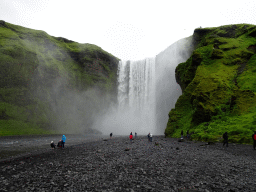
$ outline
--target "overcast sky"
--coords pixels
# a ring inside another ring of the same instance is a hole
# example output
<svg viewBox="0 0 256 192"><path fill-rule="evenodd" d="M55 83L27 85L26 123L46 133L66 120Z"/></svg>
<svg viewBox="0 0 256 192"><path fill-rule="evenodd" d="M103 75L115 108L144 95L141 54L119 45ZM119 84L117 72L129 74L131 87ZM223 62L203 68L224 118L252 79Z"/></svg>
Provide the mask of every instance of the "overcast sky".
<svg viewBox="0 0 256 192"><path fill-rule="evenodd" d="M10 23L34 29L42 30L53 36L66 38L81 43L90 43L98 46L117 57L123 60L133 60L142 59L155 56L177 40L192 35L195 28L200 27L215 27L223 25L243 23L256 24L256 0L237 1L233 0L216 0L212 1L204 0L171 0L167 1L157 0L153 1L147 0L131 0L127 1L121 0L47 0L0 0L0 19Z"/></svg>

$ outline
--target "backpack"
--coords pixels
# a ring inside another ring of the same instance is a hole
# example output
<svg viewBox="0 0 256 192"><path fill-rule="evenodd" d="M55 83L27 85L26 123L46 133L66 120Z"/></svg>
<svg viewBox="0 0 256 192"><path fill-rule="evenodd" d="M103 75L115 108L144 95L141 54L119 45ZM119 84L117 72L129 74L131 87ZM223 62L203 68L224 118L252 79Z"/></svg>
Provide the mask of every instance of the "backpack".
<svg viewBox="0 0 256 192"><path fill-rule="evenodd" d="M256 134L254 134L253 139L256 140Z"/></svg>

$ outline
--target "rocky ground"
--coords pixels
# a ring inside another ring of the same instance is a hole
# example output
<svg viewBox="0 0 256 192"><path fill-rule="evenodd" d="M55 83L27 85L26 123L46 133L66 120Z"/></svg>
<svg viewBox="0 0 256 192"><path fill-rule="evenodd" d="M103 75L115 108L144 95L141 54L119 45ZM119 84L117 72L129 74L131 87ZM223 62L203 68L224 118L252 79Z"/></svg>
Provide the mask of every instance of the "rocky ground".
<svg viewBox="0 0 256 192"><path fill-rule="evenodd" d="M139 137L131 143L127 137L118 137L110 139L91 138L79 144L74 143L68 145L69 139L67 136L67 144L65 149L61 149L49 150L49 143L46 149L39 149L28 154L24 154L17 157L2 158L0 165L0 191L184 191L188 192L197 191L211 192L226 191L256 191L256 164L255 162L256 154L251 145L230 144L228 148L223 148L221 143L210 145L200 142L195 143L191 141L179 142L173 138L164 138L164 136L155 136L152 143L148 141L146 137Z"/></svg>

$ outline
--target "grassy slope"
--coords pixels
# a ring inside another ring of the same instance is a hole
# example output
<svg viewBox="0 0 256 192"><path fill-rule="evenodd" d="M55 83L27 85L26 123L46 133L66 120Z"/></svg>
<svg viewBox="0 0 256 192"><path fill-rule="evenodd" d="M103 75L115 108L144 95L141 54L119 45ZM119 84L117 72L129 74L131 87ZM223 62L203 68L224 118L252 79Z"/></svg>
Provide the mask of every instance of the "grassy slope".
<svg viewBox="0 0 256 192"><path fill-rule="evenodd" d="M97 87L101 90L101 94L108 93L114 93L116 90L116 72L119 59L108 53L97 46L90 44L81 44L62 38L53 37L42 31L30 29L0 21L0 77L0 136L9 135L53 133L49 129L56 116L49 106L49 101L54 100L54 96L51 89L58 80L65 81L66 85L63 89L77 92L86 90L91 87ZM92 93L87 97L93 102L96 93Z"/></svg>
<svg viewBox="0 0 256 192"><path fill-rule="evenodd" d="M166 136L180 137L181 130L186 131L194 132L193 139L204 141L220 141L223 133L227 130L230 142L247 143L252 143L251 135L256 129L256 71L256 25L239 24L237 25L230 25L214 28L196 29L193 35L197 45L191 57L184 63L179 64L176 70L176 75L183 90L183 93L178 100L175 106L169 113L169 120L165 132Z"/></svg>

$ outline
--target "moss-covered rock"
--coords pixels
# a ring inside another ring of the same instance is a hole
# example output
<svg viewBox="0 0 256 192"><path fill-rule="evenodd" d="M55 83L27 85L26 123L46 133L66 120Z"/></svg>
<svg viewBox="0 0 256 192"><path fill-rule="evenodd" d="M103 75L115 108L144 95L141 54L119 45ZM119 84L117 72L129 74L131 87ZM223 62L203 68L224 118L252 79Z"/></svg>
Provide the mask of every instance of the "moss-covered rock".
<svg viewBox="0 0 256 192"><path fill-rule="evenodd" d="M190 58L184 63L179 64L176 69L176 78L182 89L183 93L177 101L175 108L170 111L169 118L165 132L165 136L179 137L181 130L186 131L194 132L193 139L206 141L215 140L221 141L222 134L227 131L230 136L230 140L234 142L246 143L251 142L251 135L256 128L254 122L256 111L256 82L255 76L256 68L256 57L255 50L256 39L255 32L256 26L245 24L239 24L237 25L230 25L213 28L195 29L193 37L195 48Z"/></svg>
<svg viewBox="0 0 256 192"><path fill-rule="evenodd" d="M57 118L60 111L56 111L56 106L67 105L69 98L79 95L80 99L86 97L88 108L81 110L81 116L89 122L94 112L102 106L102 108L106 107L108 103L115 102L117 95L117 70L119 59L95 45L89 44L82 44L60 37L53 37L42 31L30 29L8 23L4 21L0 21L0 95L0 118L1 130L9 130L8 134L12 134L11 129L22 121L20 129L27 129L32 126L37 127L41 134L43 129L46 132L55 127L63 121L63 116L58 122ZM95 99L100 97L104 103L104 107ZM82 94L93 87L98 89ZM7 134L7 131L0 131L0 136ZM66 127L71 126L71 119L69 119ZM65 127L63 122L59 127ZM90 127L84 124L85 129ZM23 133L28 131L20 131ZM71 93L78 93L72 95ZM72 124L78 126L82 125Z"/></svg>

